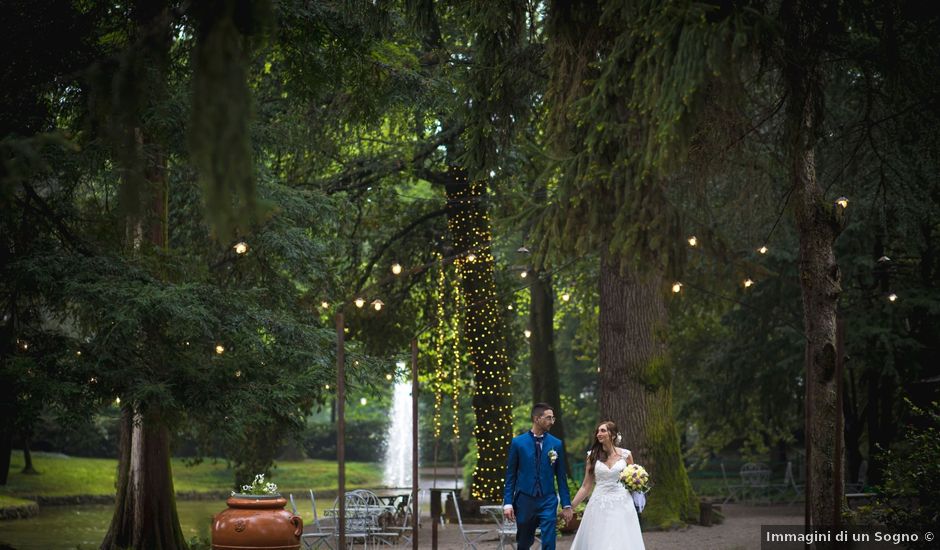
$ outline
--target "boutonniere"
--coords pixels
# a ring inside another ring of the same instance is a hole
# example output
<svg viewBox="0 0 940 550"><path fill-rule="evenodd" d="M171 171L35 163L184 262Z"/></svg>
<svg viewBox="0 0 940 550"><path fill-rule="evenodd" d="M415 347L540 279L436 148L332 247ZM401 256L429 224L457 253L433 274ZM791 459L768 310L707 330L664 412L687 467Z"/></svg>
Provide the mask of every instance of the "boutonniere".
<svg viewBox="0 0 940 550"><path fill-rule="evenodd" d="M547 455L550 461L551 465L555 465L554 464L558 457L558 454L556 450L552 449L553 450L549 450L548 455Z"/></svg>

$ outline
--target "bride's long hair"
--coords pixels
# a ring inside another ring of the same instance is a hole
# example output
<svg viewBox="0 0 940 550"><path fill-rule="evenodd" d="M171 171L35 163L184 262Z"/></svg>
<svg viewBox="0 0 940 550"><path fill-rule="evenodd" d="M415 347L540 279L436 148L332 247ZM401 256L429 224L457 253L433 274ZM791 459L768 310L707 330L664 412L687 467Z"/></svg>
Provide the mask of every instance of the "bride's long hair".
<svg viewBox="0 0 940 550"><path fill-rule="evenodd" d="M619 435L619 431L616 425L613 421L608 420L600 423L595 430L592 446L590 450L589 463L589 473L593 476L596 463L599 460L606 463L609 457L603 445L597 440L597 434L599 429L602 425L607 427L608 433L612 443L616 449L617 439Z"/></svg>

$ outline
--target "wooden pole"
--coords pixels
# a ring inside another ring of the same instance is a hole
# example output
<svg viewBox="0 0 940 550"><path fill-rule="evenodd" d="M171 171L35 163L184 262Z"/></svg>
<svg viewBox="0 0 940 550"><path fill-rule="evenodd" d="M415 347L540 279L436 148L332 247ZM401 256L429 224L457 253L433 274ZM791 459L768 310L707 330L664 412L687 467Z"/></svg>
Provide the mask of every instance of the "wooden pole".
<svg viewBox="0 0 940 550"><path fill-rule="evenodd" d="M419 530L419 504L418 500L419 482L418 472L419 468L418 424L418 367L417 363L418 353L417 339L412 339L411 344L412 397L412 521L413 525L412 546L413 550L417 550L419 546L418 542Z"/></svg>
<svg viewBox="0 0 940 550"><path fill-rule="evenodd" d="M833 506L833 526L836 531L840 530L842 505L844 489L843 480L843 449L844 427L843 401L842 386L845 353L844 344L844 324L841 316L837 315L836 322L836 358L834 375L836 387L836 424L834 460Z"/></svg>
<svg viewBox="0 0 940 550"><path fill-rule="evenodd" d="M337 312L335 319L337 338L336 363L337 375L337 443L338 479L338 492L337 496L339 531L338 548L346 549L345 510L345 447L344 443L345 431L345 376L344 317L342 312Z"/></svg>
<svg viewBox="0 0 940 550"><path fill-rule="evenodd" d="M811 497L813 489L812 482L812 469L811 465L812 457L812 424L813 408L812 391L813 377L810 353L810 344L807 340L804 361L805 367L805 377L804 381L805 393L804 407L805 425L804 429L805 451L805 475L804 498L805 502L804 507L804 528L806 532L811 531L812 526L811 503Z"/></svg>

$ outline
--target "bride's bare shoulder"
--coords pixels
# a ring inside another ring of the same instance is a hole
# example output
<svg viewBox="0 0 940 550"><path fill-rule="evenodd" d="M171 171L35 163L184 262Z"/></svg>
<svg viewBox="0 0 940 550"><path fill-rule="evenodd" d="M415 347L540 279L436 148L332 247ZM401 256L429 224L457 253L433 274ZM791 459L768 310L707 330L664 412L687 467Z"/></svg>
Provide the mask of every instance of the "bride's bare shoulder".
<svg viewBox="0 0 940 550"><path fill-rule="evenodd" d="M625 457L629 455L630 451L627 449L617 447L617 450L620 455L620 456Z"/></svg>

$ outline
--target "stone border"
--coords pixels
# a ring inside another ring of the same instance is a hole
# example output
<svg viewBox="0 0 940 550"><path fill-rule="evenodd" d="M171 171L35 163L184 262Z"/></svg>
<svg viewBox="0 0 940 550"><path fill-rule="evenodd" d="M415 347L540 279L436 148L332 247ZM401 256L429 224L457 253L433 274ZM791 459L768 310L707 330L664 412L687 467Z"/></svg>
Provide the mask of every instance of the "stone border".
<svg viewBox="0 0 940 550"><path fill-rule="evenodd" d="M35 516L39 513L39 505L35 502L30 502L32 503L0 508L0 520L9 520L29 518Z"/></svg>

